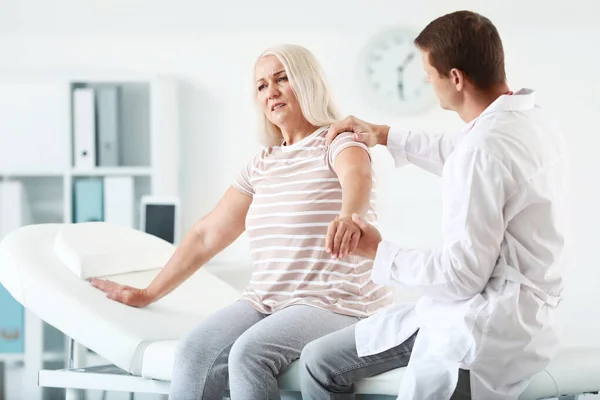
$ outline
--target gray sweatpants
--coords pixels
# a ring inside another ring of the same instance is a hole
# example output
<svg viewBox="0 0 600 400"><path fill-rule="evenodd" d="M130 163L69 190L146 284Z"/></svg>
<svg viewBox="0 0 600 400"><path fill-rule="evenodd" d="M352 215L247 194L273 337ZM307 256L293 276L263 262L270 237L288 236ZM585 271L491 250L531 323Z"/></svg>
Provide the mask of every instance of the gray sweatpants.
<svg viewBox="0 0 600 400"><path fill-rule="evenodd" d="M358 322L359 318L337 314L313 307L300 305L289 307L270 315L261 314L244 301L239 301L208 317L192 330L180 341L175 356L175 362L170 389L170 400L222 400L228 379L231 400L276 400L280 399L277 377L281 370L300 357L303 347L311 341Z"/></svg>
<svg viewBox="0 0 600 400"><path fill-rule="evenodd" d="M355 400L354 389L354 383L364 378L374 376L396 368L405 367L409 361L418 332L398 346L378 354L362 357L358 357L355 341L355 330L356 326L352 325L344 329L337 331L315 341L306 346L302 353L300 363L302 396L302 400ZM451 398L453 400L471 400L469 371L460 370L457 387ZM384 397L379 395L378 399Z"/></svg>

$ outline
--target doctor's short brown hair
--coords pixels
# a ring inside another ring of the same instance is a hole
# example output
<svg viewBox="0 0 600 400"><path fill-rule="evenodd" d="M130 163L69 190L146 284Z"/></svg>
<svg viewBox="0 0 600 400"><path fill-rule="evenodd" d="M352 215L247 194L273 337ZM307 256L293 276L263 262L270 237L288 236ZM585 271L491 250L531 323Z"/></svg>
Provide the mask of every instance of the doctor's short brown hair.
<svg viewBox="0 0 600 400"><path fill-rule="evenodd" d="M498 84L506 83L506 76L504 62L504 51L500 36L496 28L488 18L470 11L458 11L440 17L429 23L414 41L416 46L429 55L429 63L443 76L447 77L453 68L460 69L476 87L482 90L487 90Z"/></svg>

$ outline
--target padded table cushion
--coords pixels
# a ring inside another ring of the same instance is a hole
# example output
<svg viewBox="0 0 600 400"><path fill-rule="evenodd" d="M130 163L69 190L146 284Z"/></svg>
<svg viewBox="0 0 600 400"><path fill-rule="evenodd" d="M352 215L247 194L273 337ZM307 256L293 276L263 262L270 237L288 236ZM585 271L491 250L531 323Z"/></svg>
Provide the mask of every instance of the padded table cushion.
<svg viewBox="0 0 600 400"><path fill-rule="evenodd" d="M160 238L127 227L100 222L88 222L76 224L65 224L58 229L53 244L54 252L69 270L81 279L114 275L162 268L171 257L175 249L172 244Z"/></svg>
<svg viewBox="0 0 600 400"><path fill-rule="evenodd" d="M0 282L21 304L43 320L84 346L96 352L115 365L133 374L141 375L144 363L144 354L147 347L153 343L168 340L177 340L207 315L239 299L239 291L202 269L167 296L143 309L135 308L107 299L105 294L77 276L58 258L54 250L55 239L63 224L41 224L23 227L6 236L0 244ZM159 272L161 268L109 276L111 280L137 287L145 287ZM149 238L149 245L155 244L154 239ZM137 230L140 235L149 235Z"/></svg>

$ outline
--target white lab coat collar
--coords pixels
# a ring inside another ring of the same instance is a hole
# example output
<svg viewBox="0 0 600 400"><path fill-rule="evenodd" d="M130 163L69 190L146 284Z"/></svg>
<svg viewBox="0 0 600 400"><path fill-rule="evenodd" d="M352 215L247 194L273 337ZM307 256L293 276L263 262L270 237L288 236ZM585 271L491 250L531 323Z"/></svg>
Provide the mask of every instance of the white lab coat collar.
<svg viewBox="0 0 600 400"><path fill-rule="evenodd" d="M506 94L500 96L485 109L479 116L468 123L466 129L470 130L477 121L483 117L495 112L502 111L525 111L534 108L535 104L535 92L533 89L523 88L510 95Z"/></svg>
<svg viewBox="0 0 600 400"><path fill-rule="evenodd" d="M483 111L482 116L497 111L523 111L532 109L535 104L535 92L531 89L522 89L510 95L506 94L499 97Z"/></svg>

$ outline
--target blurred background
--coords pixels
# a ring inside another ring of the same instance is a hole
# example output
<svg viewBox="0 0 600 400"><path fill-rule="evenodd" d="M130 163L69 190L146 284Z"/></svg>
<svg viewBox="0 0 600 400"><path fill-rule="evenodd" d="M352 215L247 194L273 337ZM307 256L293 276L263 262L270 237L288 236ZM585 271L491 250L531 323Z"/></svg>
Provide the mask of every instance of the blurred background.
<svg viewBox="0 0 600 400"><path fill-rule="evenodd" d="M257 138L257 119L253 101L253 65L260 52L277 43L294 43L307 47L320 60L342 112L376 123L436 131L456 131L464 125L455 114L440 109L435 101L419 110L405 113L388 106L384 98L369 97L369 83L363 79L374 38L390 28L418 33L432 18L464 8L486 15L497 26L504 43L508 81L513 91L523 87L537 89L537 104L552 110L562 127L571 152L570 200L572 205L569 261L562 310L565 343L596 344L600 326L597 321L598 245L600 219L599 156L600 79L598 74L600 33L600 2L591 0L468 1L410 0L302 0L297 2L154 0L54 0L0 0L0 235L26 223L110 220L139 227L142 198L147 195L168 197L181 208L181 233L212 209L240 170L260 147ZM410 166L396 170L385 148L373 150L378 182L380 227L385 237L407 247L431 247L440 244L440 179ZM4 335L0 347L2 399L26 399L24 349L25 315L0 288L0 326ZM43 325L45 368L64 367L65 338L51 327ZM242 237L217 257L214 262L250 265L247 238ZM227 272L227 279L240 288L244 286L249 267L241 271ZM62 391L44 390L43 398L60 398ZM110 399L127 398L115 392Z"/></svg>

